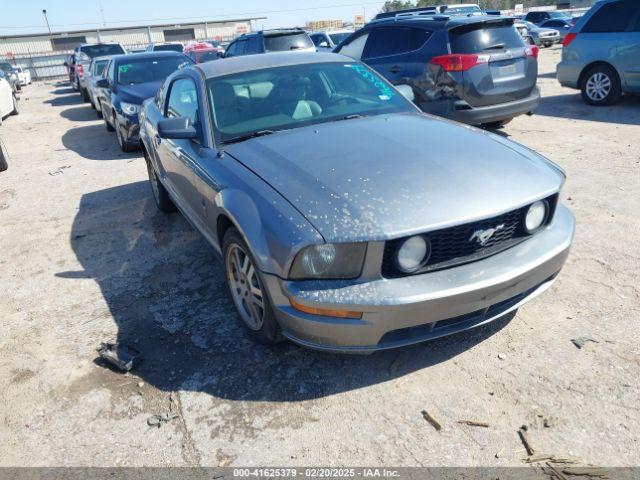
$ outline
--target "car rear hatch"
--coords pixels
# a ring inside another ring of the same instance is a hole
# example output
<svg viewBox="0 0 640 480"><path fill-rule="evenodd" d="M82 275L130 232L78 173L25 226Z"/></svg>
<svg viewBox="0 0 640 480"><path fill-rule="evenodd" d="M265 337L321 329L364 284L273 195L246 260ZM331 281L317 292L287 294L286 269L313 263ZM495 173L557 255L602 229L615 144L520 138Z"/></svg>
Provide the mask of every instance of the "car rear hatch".
<svg viewBox="0 0 640 480"><path fill-rule="evenodd" d="M538 49L533 46L527 46L518 32L514 27L512 19L497 18L485 20L457 26L449 30L449 41L451 54L467 57L462 63L464 67L461 72L461 84L458 89L458 96L474 108L514 101L528 97L536 85L538 69L537 60Z"/></svg>

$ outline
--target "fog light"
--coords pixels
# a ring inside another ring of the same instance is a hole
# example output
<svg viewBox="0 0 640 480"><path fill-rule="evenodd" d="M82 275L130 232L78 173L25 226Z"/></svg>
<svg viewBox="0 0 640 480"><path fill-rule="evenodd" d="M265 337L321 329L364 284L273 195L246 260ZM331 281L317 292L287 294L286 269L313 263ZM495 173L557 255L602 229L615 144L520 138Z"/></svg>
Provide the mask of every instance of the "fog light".
<svg viewBox="0 0 640 480"><path fill-rule="evenodd" d="M543 201L537 201L530 206L527 212L525 219L525 228L528 233L532 233L541 227L546 219L547 215L547 203Z"/></svg>
<svg viewBox="0 0 640 480"><path fill-rule="evenodd" d="M426 264L430 255L430 244L428 240L421 236L413 236L404 241L398 250L396 259L398 267L402 272L409 273L414 272Z"/></svg>

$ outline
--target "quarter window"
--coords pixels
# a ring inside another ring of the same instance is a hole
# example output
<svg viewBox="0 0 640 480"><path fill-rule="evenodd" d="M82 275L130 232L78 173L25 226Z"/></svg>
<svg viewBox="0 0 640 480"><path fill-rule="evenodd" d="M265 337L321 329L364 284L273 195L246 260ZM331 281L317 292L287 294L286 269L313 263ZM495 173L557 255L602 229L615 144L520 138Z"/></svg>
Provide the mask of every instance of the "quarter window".
<svg viewBox="0 0 640 480"><path fill-rule="evenodd" d="M182 117L189 118L190 124L197 128L198 124L198 106L196 86L192 80L188 78L182 78L174 81L170 89L167 105L166 116L171 118L176 117Z"/></svg>
<svg viewBox="0 0 640 480"><path fill-rule="evenodd" d="M337 52L350 57L357 60L361 60L366 43L370 33L366 33L357 37L349 43L344 46Z"/></svg>
<svg viewBox="0 0 640 480"><path fill-rule="evenodd" d="M373 58L394 55L408 52L420 49L428 39L431 33L424 29L401 27L392 27L390 28L384 28L374 29L371 33L368 40L365 54L365 58Z"/></svg>
<svg viewBox="0 0 640 480"><path fill-rule="evenodd" d="M621 0L621 1L605 4L597 11L593 15L588 21L582 31L586 33L599 33L622 32L626 31L630 23L640 11L640 4L635 0Z"/></svg>

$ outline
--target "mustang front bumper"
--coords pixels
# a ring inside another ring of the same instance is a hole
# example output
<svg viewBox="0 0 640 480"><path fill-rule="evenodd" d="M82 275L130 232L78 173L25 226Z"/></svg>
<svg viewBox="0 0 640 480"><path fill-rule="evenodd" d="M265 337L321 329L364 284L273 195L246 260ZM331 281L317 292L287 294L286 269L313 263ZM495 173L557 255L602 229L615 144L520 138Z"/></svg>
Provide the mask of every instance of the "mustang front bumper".
<svg viewBox="0 0 640 480"><path fill-rule="evenodd" d="M541 232L514 247L483 260L444 270L396 279L379 279L363 283L327 281L287 281L271 275L262 275L284 335L293 341L307 347L336 352L368 353L378 350L398 347L436 338L485 324L514 310L541 293L550 286L567 258L573 237L575 224L573 216L566 207L559 205L552 223ZM293 308L290 303L290 298L299 304L309 307L363 312L362 319L345 319L307 314Z"/></svg>

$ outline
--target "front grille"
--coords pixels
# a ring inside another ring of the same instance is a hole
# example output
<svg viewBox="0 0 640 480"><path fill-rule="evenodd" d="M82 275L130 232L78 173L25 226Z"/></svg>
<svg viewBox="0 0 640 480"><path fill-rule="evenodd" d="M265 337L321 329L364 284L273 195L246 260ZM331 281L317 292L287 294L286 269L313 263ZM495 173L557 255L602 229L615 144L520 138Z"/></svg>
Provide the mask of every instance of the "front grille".
<svg viewBox="0 0 640 480"><path fill-rule="evenodd" d="M424 235L431 242L431 254L426 265L418 271L408 274L400 271L395 262L397 250L407 237L386 242L382 268L382 275L386 278L396 278L411 275L419 274L451 267L483 259L509 248L524 240L529 236L524 229L524 217L530 205L495 217L466 224L426 233ZM477 235L473 239L474 233L496 228L497 230L482 246L477 239ZM555 208L557 196L546 198L549 213L545 222L547 224L551 221Z"/></svg>

